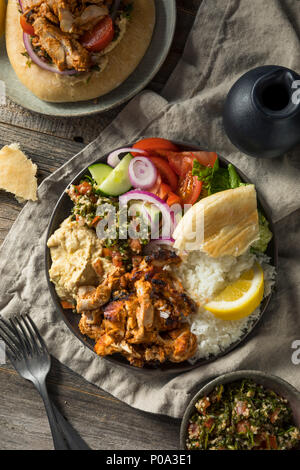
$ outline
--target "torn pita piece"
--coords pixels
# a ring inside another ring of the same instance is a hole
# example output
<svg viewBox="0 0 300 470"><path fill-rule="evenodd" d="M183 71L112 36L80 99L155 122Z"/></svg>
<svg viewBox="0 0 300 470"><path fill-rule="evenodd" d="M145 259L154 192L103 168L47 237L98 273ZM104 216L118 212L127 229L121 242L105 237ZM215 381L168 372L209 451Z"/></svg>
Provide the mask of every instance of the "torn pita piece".
<svg viewBox="0 0 300 470"><path fill-rule="evenodd" d="M8 146L4 146L0 151L0 189L13 193L18 200L37 200L37 180L36 178L37 166L31 162L19 148L19 144L14 143Z"/></svg>
<svg viewBox="0 0 300 470"><path fill-rule="evenodd" d="M196 204L186 213L177 226L173 234L175 240L174 247L180 251L187 250L199 250L213 257L218 257L226 255L238 256L245 252L253 242L259 238L259 230L257 206L256 193L254 185L241 186L241 187L220 192L207 197L201 200Z"/></svg>

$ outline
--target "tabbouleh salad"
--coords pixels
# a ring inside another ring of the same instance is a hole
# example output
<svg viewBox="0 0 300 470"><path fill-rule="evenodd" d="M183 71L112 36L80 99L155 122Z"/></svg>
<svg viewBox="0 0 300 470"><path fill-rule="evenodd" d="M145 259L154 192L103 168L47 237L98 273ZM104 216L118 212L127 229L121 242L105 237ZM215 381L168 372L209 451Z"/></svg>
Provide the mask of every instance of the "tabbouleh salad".
<svg viewBox="0 0 300 470"><path fill-rule="evenodd" d="M300 432L294 423L291 409L286 399L279 396L274 392L259 385L250 380L244 380L228 384L218 385L210 395L202 397L195 405L196 411L190 419L188 427L187 449L192 450L284 450L297 448L300 443Z"/></svg>

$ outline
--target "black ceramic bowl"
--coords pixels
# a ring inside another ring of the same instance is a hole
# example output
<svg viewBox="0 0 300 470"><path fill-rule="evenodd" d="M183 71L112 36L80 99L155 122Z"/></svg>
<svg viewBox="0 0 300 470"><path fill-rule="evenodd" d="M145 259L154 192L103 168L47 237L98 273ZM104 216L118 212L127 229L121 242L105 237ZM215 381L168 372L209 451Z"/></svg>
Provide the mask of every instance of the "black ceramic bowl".
<svg viewBox="0 0 300 470"><path fill-rule="evenodd" d="M249 336L267 308L272 294L264 299L261 305L261 314L259 318L243 336L236 342L232 344L228 348L217 355L212 356L206 359L202 359L193 364L186 361L178 364L169 362L159 365L147 365L142 369L134 367L135 370L147 370L147 374L153 373L154 375L170 373L175 374L189 370L211 362L228 353L244 342ZM64 321L74 335L78 338L89 348L93 351L94 343L90 338L86 338L80 331L78 327L79 316L73 314L71 310L66 310L62 308L54 287L49 278L48 272L51 265L50 250L45 246L45 265L47 280L51 296L54 302L57 311L59 315ZM46 240L51 236L60 225L64 219L70 215L73 204L64 190L57 203L50 220ZM270 223L270 228L274 236L269 245L267 253L270 256L272 264L277 268L277 247L275 229L271 219L271 211L258 193L258 203L263 212ZM127 360L120 355L111 356L107 356L105 359L132 369ZM204 150L198 146L176 141L175 144L179 146L182 150ZM81 179L89 172L87 167L71 180L70 184L78 184ZM89 163L89 165L98 162L106 162L107 154ZM242 172L237 169L241 179L245 182L251 182ZM219 156L221 166L230 163L224 158Z"/></svg>
<svg viewBox="0 0 300 470"><path fill-rule="evenodd" d="M292 410L295 424L300 428L300 392L298 391L288 383L282 379L278 377L264 372L248 370L233 372L222 375L216 378L200 388L187 407L182 420L180 432L180 449L186 449L186 441L188 436L187 432L188 428L188 424L191 417L195 412L195 404L201 397L206 396L212 392L217 385L226 384L246 379L251 379L258 384L262 385L266 388L272 390L279 395L287 399Z"/></svg>

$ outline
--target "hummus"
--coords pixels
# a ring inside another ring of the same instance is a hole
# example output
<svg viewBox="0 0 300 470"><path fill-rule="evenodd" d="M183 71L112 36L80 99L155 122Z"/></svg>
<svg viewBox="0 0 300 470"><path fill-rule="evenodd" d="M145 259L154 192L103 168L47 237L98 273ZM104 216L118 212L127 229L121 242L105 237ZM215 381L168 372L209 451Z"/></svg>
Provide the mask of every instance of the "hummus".
<svg viewBox="0 0 300 470"><path fill-rule="evenodd" d="M48 240L47 245L49 247L52 260L52 265L49 271L50 279L54 283L57 294L61 300L72 302L77 299L77 294L79 286L98 286L106 276L111 269L112 263L102 256L102 244L93 229L80 225L69 216L61 225ZM96 264L98 266L97 273L94 267ZM99 262L102 269L99 271Z"/></svg>

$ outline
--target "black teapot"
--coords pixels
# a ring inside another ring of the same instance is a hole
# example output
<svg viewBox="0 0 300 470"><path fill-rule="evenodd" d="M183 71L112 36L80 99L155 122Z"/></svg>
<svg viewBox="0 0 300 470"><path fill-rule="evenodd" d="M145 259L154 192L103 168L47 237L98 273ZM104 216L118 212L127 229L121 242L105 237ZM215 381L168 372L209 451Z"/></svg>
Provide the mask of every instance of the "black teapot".
<svg viewBox="0 0 300 470"><path fill-rule="evenodd" d="M244 153L254 157L273 158L280 156L296 145L300 143L300 76L291 70L280 66L262 66L249 71L240 78L233 86L229 92L224 106L223 121L225 130L229 138L236 147Z"/></svg>

